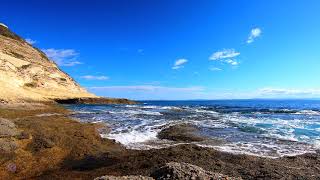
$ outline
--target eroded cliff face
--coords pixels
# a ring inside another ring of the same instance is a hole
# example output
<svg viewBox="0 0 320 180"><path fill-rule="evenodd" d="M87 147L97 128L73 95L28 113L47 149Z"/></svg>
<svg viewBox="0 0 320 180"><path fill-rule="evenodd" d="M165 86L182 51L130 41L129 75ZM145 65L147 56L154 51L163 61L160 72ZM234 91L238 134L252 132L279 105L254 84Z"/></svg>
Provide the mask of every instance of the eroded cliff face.
<svg viewBox="0 0 320 180"><path fill-rule="evenodd" d="M17 101L46 101L54 99L80 98L85 97L96 97L92 94L88 93L85 89L81 87L69 76L58 68L58 67L53 61L49 60L45 54L36 48L33 47L24 40L4 26L0 25L0 101L4 102Z"/></svg>

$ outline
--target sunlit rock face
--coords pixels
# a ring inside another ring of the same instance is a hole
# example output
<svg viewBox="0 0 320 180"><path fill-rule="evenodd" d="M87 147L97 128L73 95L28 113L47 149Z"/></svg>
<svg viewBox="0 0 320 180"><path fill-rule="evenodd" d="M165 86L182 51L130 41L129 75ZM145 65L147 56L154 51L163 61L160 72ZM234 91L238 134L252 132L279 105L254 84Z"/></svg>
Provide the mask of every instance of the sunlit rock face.
<svg viewBox="0 0 320 180"><path fill-rule="evenodd" d="M77 84L72 78L62 71L59 68L53 61L49 60L47 56L41 51L25 41L25 40L11 31L7 26L0 22L0 96L0 100L4 102L9 101L24 101L29 100L46 101L51 99L62 98L93 97L95 97Z"/></svg>

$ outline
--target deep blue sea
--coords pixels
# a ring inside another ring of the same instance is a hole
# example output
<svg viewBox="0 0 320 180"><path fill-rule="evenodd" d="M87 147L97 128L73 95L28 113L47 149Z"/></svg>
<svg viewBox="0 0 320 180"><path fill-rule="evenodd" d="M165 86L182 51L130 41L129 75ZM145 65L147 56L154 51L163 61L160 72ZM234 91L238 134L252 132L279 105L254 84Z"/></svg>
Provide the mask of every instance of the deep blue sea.
<svg viewBox="0 0 320 180"><path fill-rule="evenodd" d="M211 101L142 101L137 105L66 105L66 107L74 111L73 117L81 121L95 123L100 122L104 122L111 128L111 132L107 134L101 134L102 137L114 139L123 144L129 148L136 149L162 148L169 146L176 145L176 143L166 140L159 140L157 137L158 132L167 127L179 123L192 123L200 128L200 133L209 138L207 141L195 143L201 146L209 147L224 151L235 153L242 153L260 156L271 157L280 157L286 155L294 155L317 151L320 147L320 100L213 100ZM216 144L214 139L220 139L225 142L221 144Z"/></svg>

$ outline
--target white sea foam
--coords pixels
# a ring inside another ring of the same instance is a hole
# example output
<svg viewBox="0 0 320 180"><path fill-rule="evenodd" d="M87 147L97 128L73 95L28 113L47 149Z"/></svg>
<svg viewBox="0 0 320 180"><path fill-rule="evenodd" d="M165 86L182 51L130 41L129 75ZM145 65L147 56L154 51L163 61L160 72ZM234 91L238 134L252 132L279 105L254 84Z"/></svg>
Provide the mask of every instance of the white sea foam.
<svg viewBox="0 0 320 180"><path fill-rule="evenodd" d="M59 116L63 114L57 113L44 113L42 114L38 114L35 116L40 117L54 116Z"/></svg>
<svg viewBox="0 0 320 180"><path fill-rule="evenodd" d="M181 108L174 106L158 106L152 105L148 105L146 106L139 106L139 108L144 109L152 109L167 110L181 110Z"/></svg>
<svg viewBox="0 0 320 180"><path fill-rule="evenodd" d="M219 113L215 111L204 110L200 109L195 109L195 112L200 113L206 113L218 115Z"/></svg>
<svg viewBox="0 0 320 180"><path fill-rule="evenodd" d="M320 149L320 139L316 139L315 141L314 139L314 144L315 148Z"/></svg>
<svg viewBox="0 0 320 180"><path fill-rule="evenodd" d="M293 114L309 115L320 115L320 112L311 110L303 110L299 111Z"/></svg>
<svg viewBox="0 0 320 180"><path fill-rule="evenodd" d="M150 106L142 106L139 108L146 109L156 109L160 107L158 106L154 106L148 105Z"/></svg>
<svg viewBox="0 0 320 180"><path fill-rule="evenodd" d="M182 110L182 108L174 106L164 106L162 107L161 108L161 109L166 110Z"/></svg>
<svg viewBox="0 0 320 180"><path fill-rule="evenodd" d="M137 105L125 105L125 107L130 108L134 108L139 106Z"/></svg>
<svg viewBox="0 0 320 180"><path fill-rule="evenodd" d="M88 111L78 111L75 113L82 114L96 114L96 112Z"/></svg>
<svg viewBox="0 0 320 180"><path fill-rule="evenodd" d="M139 110L134 110L118 111L105 111L111 114L122 114L137 115L153 115L157 116L162 115L160 112L152 111L141 110L137 109Z"/></svg>
<svg viewBox="0 0 320 180"><path fill-rule="evenodd" d="M303 154L308 153L313 153L317 150L314 146L307 144L300 144L298 147L297 144L277 144L270 142L240 142L236 143L231 143L223 144L218 146L214 145L207 145L199 144L200 146L213 148L222 151L237 154L244 154L256 156L272 158L276 158L286 156L294 156Z"/></svg>
<svg viewBox="0 0 320 180"><path fill-rule="evenodd" d="M141 143L157 139L157 132L155 131L145 131L141 132L141 131L134 130L129 132L123 133L111 133L106 135L102 135L102 137L117 140L115 141L122 143L120 144L128 145L137 143Z"/></svg>

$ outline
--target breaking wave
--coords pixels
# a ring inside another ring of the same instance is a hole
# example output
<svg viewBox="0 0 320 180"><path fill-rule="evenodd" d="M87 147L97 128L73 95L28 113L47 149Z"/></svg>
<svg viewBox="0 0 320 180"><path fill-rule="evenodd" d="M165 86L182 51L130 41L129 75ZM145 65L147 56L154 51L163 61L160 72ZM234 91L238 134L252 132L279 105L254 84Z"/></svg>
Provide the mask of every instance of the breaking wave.
<svg viewBox="0 0 320 180"><path fill-rule="evenodd" d="M244 104L232 101L204 103L200 101L196 102L178 102L158 101L156 102L145 102L135 105L112 105L96 106L76 105L67 107L75 111L73 117L86 122L105 122L111 128L111 132L107 134L101 134L102 137L113 139L123 144L129 148L138 149L166 147L178 143L157 139L157 134L164 128L170 124L181 123L190 123L199 127L201 134L207 137L215 139L221 139L226 142L218 145L212 144L208 141L197 144L199 145L209 147L224 151L235 153L244 153L258 156L275 157L279 157L287 155L295 155L310 152L314 152L320 148L320 101L313 104L306 105L306 102L299 102L294 104L291 102L286 102L280 107L278 102L266 102L264 105L259 102L251 101Z"/></svg>

